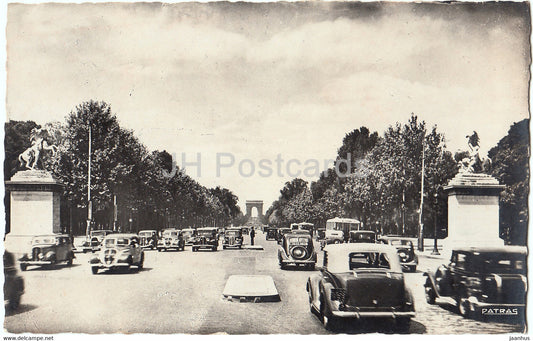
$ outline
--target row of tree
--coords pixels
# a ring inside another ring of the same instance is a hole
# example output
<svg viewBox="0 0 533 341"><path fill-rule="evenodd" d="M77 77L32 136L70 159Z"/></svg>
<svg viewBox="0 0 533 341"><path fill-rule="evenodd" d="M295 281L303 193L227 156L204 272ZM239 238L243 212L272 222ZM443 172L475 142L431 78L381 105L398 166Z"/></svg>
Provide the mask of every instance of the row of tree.
<svg viewBox="0 0 533 341"><path fill-rule="evenodd" d="M420 215L422 162L424 157L424 197L422 211L425 237L432 237L435 230L439 238L447 236L447 196L442 188L457 174L459 167L458 162L469 153L460 151L454 155L446 149L444 137L434 126L430 129L413 114L407 123L389 127L382 136L363 127L348 133L338 151L335 166L321 173L320 178L310 184L298 178L286 183L280 192L280 196L267 211L265 217L271 225L284 226L297 222L307 221L324 228L326 220L335 217L347 217L359 219L366 227L384 234L398 234L415 237L418 232ZM492 161L491 174L508 187L501 194L500 217L500 235L509 243L522 245L526 242L528 215L527 199L529 192L529 119L513 124L507 135L488 153Z"/></svg>
<svg viewBox="0 0 533 341"><path fill-rule="evenodd" d="M75 234L85 233L88 209L89 133L91 137L91 194L94 228L116 228L122 231L137 231L143 229L161 229L167 227L226 226L233 222L240 223L243 218L236 195L226 188L206 188L180 170L173 162L170 154L165 151L150 151L134 136L133 132L120 127L118 120L107 103L103 102L88 101L81 104L67 116L65 124L49 123L44 126L49 133L48 142L57 146L57 152L44 160L43 167L48 170L65 185L63 195L68 207L62 211L63 225ZM6 123L4 174L6 181L21 167L17 156L30 145L30 131L39 126L33 121L24 122L10 121ZM9 207L9 200L5 200L6 206Z"/></svg>

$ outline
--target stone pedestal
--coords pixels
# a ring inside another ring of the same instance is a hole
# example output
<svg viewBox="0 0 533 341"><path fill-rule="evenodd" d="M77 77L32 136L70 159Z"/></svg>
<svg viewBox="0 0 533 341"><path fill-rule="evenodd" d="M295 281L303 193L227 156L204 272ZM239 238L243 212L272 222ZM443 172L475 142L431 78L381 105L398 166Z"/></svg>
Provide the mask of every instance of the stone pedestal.
<svg viewBox="0 0 533 341"><path fill-rule="evenodd" d="M486 174L464 173L460 173L454 177L444 189L448 194L448 236L443 242L443 248L447 251L454 247L461 246L503 246L503 241L499 236L499 200L500 192L506 187L499 184L499 182L491 176Z"/></svg>
<svg viewBox="0 0 533 341"><path fill-rule="evenodd" d="M16 253L22 253L27 251L31 246L31 238L36 235L59 233L61 232L60 219L60 197L62 189L62 185L58 180L54 179L49 172L40 170L27 170L17 172L10 181L6 181L6 191L9 191L11 208L10 215L10 231L6 236L4 245L7 250Z"/></svg>

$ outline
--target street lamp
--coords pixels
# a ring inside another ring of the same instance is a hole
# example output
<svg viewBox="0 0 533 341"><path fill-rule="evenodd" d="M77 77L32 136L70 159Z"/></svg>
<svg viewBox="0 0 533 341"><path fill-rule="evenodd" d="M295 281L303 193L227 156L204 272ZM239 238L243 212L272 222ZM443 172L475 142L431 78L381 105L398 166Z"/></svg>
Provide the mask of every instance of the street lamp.
<svg viewBox="0 0 533 341"><path fill-rule="evenodd" d="M424 184L425 162L425 142L424 144L425 135L422 140L422 156L421 179L421 192L419 215L419 225L418 246L418 250L420 251L424 251L424 241L423 236L424 232L423 217L423 210L424 188Z"/></svg>
<svg viewBox="0 0 533 341"><path fill-rule="evenodd" d="M434 195L434 242L434 246L431 255L440 255L437 245L437 224L438 206L438 188Z"/></svg>

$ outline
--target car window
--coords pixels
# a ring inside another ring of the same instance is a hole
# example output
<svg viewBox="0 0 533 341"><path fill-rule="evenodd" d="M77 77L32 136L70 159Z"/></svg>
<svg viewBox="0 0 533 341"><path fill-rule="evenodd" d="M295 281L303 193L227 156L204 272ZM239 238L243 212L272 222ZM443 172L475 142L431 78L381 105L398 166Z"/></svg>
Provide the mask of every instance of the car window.
<svg viewBox="0 0 533 341"><path fill-rule="evenodd" d="M239 231L227 231L224 233L228 236L238 236L240 235Z"/></svg>
<svg viewBox="0 0 533 341"><path fill-rule="evenodd" d="M358 253L351 253L349 256L349 269L351 270L367 268L371 268L390 269L390 263L388 257L385 253L373 252L362 252Z"/></svg>
<svg viewBox="0 0 533 341"><path fill-rule="evenodd" d="M455 267L458 268L464 269L465 268L467 255L463 253L457 253L455 263L456 263Z"/></svg>

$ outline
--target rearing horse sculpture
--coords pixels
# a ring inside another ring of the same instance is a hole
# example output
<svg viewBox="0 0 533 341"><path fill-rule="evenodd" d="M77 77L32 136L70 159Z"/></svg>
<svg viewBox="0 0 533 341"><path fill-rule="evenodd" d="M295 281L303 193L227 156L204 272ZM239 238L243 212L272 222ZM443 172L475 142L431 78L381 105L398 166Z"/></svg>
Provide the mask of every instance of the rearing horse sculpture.
<svg viewBox="0 0 533 341"><path fill-rule="evenodd" d="M31 132L30 139L32 145L19 155L18 159L20 163L20 165L32 170L36 169L36 167L43 151L52 151L53 155L57 152L57 147L53 145L49 145L46 139L48 133L46 129L40 128L33 128Z"/></svg>

